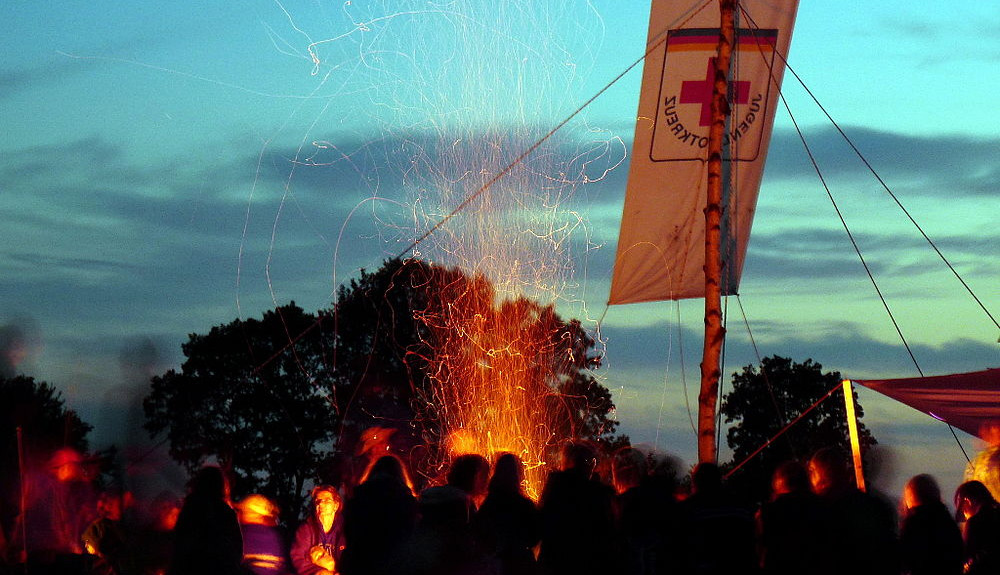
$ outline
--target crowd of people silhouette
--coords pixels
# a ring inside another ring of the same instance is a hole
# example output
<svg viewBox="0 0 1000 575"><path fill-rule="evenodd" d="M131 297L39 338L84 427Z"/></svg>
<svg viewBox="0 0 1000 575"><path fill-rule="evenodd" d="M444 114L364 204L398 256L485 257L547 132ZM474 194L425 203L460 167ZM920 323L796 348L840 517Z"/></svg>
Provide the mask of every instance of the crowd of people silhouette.
<svg viewBox="0 0 1000 575"><path fill-rule="evenodd" d="M803 574L944 575L1000 573L1000 505L981 481L966 481L955 491L955 514L950 513L933 476L920 474L907 481L899 505L855 487L846 455L833 447L819 450L806 462L787 461L773 471L770 499L754 507L729 494L719 466L699 463L685 480L678 479L677 466L628 447L613 456L604 478L597 472L599 452L586 442L566 443L559 469L550 472L536 504L524 491L524 465L517 456L505 452L492 464L479 454L454 457L444 483L416 491L402 458L387 454L376 458L356 485L315 485L305 519L288 536L278 523L279 509L265 496L256 494L231 503L227 479L220 467L206 466L193 477L182 505L162 504L162 521L155 530L130 530L122 524L128 495L111 490L99 495L88 493L74 471L79 462L63 453L47 477L35 478L28 508L34 523L19 524L8 550L7 572L39 574L162 575L292 575L661 575Z"/></svg>

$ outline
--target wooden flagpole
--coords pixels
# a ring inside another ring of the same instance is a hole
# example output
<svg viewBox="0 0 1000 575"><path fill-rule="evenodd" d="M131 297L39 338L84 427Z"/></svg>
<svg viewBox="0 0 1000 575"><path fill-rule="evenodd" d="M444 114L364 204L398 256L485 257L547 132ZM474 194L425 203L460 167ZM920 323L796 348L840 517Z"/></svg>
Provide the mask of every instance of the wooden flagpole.
<svg viewBox="0 0 1000 575"><path fill-rule="evenodd" d="M708 149L707 204L705 209L706 227L705 252L705 328L698 416L698 452L699 462L717 463L716 434L716 413L719 384L721 375L720 358L725 332L722 322L721 299L721 285L722 265L721 261L722 173L722 146L729 109L728 96L728 79L732 49L735 33L734 27L735 0L720 0L720 30L711 105L712 121L709 134Z"/></svg>

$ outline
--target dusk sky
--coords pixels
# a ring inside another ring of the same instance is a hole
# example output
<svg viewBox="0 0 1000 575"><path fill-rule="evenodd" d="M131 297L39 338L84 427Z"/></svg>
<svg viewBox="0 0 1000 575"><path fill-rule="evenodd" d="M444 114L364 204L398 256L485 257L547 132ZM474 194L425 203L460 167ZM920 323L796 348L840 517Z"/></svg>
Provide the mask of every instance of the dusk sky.
<svg viewBox="0 0 1000 575"><path fill-rule="evenodd" d="M231 3L131 2L2 3L0 10L7 31L0 39L0 325L5 342L18 331L29 341L26 358L5 368L50 382L94 428L93 444L146 442L134 426L148 376L180 365L186 336L293 301L310 312L328 306L338 285L398 254L477 186L466 186L518 155L643 56L647 30L649 0L534 0L530 2L298 1ZM1000 316L1000 184L1000 3L967 0L942 3L802 0L788 62L993 315ZM514 279L525 291L599 331L605 363L597 375L614 394L623 433L695 462L695 438L687 405L695 410L701 352L702 301L605 307L619 226L641 75L641 64L608 89L527 161L523 182L503 180L497 190L518 190L518 207L543 206L551 233L534 238L560 247L538 261L559 270L552 276ZM738 301L731 297L724 377L755 361L740 304L760 354L810 359L852 378L909 377L918 374L864 271L784 109L779 108ZM840 137L790 72L782 92L925 375L1000 367L1000 332ZM897 460L893 491L915 473L934 472L947 494L959 483L965 460L945 425L863 388L864 423ZM474 203L416 250L422 257L477 267L483 253L455 252L448 242L463 242L486 207ZM957 432L970 454L979 447L970 436Z"/></svg>

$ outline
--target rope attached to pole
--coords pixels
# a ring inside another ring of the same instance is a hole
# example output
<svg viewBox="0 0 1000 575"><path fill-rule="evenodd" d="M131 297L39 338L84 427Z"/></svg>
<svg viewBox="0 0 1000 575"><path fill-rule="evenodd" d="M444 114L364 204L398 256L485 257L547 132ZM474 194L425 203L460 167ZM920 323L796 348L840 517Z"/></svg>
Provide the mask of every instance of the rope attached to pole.
<svg viewBox="0 0 1000 575"><path fill-rule="evenodd" d="M831 389L822 397L779 431L766 442L748 456L725 475L725 479L727 479L772 443L813 410L837 391L841 389L843 384L839 383Z"/></svg>

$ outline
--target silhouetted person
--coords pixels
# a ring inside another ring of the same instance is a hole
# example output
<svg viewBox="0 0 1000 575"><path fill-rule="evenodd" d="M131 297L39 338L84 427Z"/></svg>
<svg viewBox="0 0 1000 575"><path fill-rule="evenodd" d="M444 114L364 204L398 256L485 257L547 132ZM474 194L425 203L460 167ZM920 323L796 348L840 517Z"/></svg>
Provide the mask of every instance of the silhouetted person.
<svg viewBox="0 0 1000 575"><path fill-rule="evenodd" d="M533 548L538 544L540 537L540 515L533 501L523 494L524 467L522 462L515 454L505 453L498 458L488 485L487 494L474 519L475 530L483 547L497 562L500 575L531 575L537 572Z"/></svg>
<svg viewBox="0 0 1000 575"><path fill-rule="evenodd" d="M837 448L824 448L817 451L810 460L808 467L813 490L824 504L831 520L830 532L824 557L828 557L833 573L849 573L861 575L880 575L897 574L899 570L895 512L891 504L882 499L857 489L849 470L847 456Z"/></svg>
<svg viewBox="0 0 1000 575"><path fill-rule="evenodd" d="M386 455L375 461L363 482L355 488L352 497L345 503L344 520L345 547L341 560L340 570L343 575L393 575L403 570L405 563L402 551L415 526L417 515L416 501L402 463L396 456Z"/></svg>
<svg viewBox="0 0 1000 575"><path fill-rule="evenodd" d="M709 463L699 463L694 469L691 476L691 494L682 504L682 533L684 540L685 573L702 575L728 575L734 573L753 573L758 571L754 543L754 528L753 517L749 509L732 499L724 489L721 472L717 465Z"/></svg>
<svg viewBox="0 0 1000 575"><path fill-rule="evenodd" d="M614 493L611 487L592 478L597 461L596 450L586 443L569 443L563 448L561 470L549 473L541 498L542 533L539 560L544 573L548 575L566 575L605 574L612 571L614 555Z"/></svg>
<svg viewBox="0 0 1000 575"><path fill-rule="evenodd" d="M1000 574L1000 507L987 487L979 481L968 481L957 487L955 495L955 504L959 517L965 519L964 536L964 567L966 575Z"/></svg>
<svg viewBox="0 0 1000 575"><path fill-rule="evenodd" d="M786 461L777 467L772 477L772 499L762 506L758 515L758 538L760 561L764 573L768 575L804 575L829 572L829 562L823 556L826 541L829 535L829 519L818 496L812 493L808 473L803 465L795 461Z"/></svg>
<svg viewBox="0 0 1000 575"><path fill-rule="evenodd" d="M240 573L243 554L242 537L236 513L228 503L228 484L221 469L214 466L206 466L201 469L191 481L189 493L185 499L174 529L174 553L167 575L228 575Z"/></svg>
<svg viewBox="0 0 1000 575"><path fill-rule="evenodd" d="M337 565L341 558L346 542L344 534L343 515L340 511L342 504L340 493L333 487L326 485L318 485L311 492L312 513L297 529L291 548L291 559L297 575L329 575L337 571Z"/></svg>
<svg viewBox="0 0 1000 575"><path fill-rule="evenodd" d="M647 511L640 485L646 474L647 465L645 455L636 449L629 447L616 452L612 460L612 484L617 494L616 507L618 518L617 531L620 537L618 567L624 575L642 575L653 572L656 537L653 525L646 520Z"/></svg>
<svg viewBox="0 0 1000 575"><path fill-rule="evenodd" d="M615 455L612 472L615 487L618 492L619 533L621 537L620 554L616 567L621 574L650 575L677 572L679 548L679 506L675 497L676 485L676 464L671 460L663 459L658 461L633 448L628 448Z"/></svg>
<svg viewBox="0 0 1000 575"><path fill-rule="evenodd" d="M489 478L489 463L483 456L476 454L464 454L459 456L453 461L447 477L447 484L460 489L466 493L473 505L473 511L481 505L486 495L487 485Z"/></svg>
<svg viewBox="0 0 1000 575"><path fill-rule="evenodd" d="M291 571L288 549L284 536L278 525L279 509L277 505L261 494L251 494L236 505L243 538L243 564L247 571L255 575L288 575Z"/></svg>
<svg viewBox="0 0 1000 575"><path fill-rule="evenodd" d="M921 474L910 479L904 487L903 498L904 515L901 523L900 536L900 560L903 573L911 575L960 575L963 570L963 544L960 531L953 517L941 499L940 489L931 475Z"/></svg>
<svg viewBox="0 0 1000 575"><path fill-rule="evenodd" d="M471 459L465 459L465 464L460 465L460 460L456 459L449 473L449 484L426 488L418 497L419 521L406 552L408 568L402 575L479 575L484 572L483 565L484 557L473 535L471 523L475 507L469 492L457 485L461 484L472 490L479 463ZM455 465L464 466L464 471L454 475Z"/></svg>
<svg viewBox="0 0 1000 575"><path fill-rule="evenodd" d="M426 528L422 530L422 536L428 536L440 527L450 526L449 530L456 527L460 522L465 535L470 535L472 517L485 496L487 482L489 478L489 462L479 454L464 454L454 459L448 471L446 484L427 487L419 496L419 511Z"/></svg>

